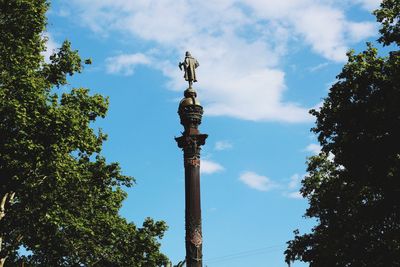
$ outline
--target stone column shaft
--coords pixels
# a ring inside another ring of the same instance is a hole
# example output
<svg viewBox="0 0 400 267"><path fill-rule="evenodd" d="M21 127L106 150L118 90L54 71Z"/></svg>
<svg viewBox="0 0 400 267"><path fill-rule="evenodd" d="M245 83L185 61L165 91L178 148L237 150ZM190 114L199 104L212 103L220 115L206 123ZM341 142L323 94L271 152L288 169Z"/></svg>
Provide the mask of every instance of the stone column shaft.
<svg viewBox="0 0 400 267"><path fill-rule="evenodd" d="M185 179L185 223L186 231L185 235L186 255L186 267L202 267L202 236L201 213L200 186L200 154L201 146L205 144L205 141L208 135L199 133L198 127L201 123L203 109L196 98L196 93L191 87L185 91L185 98L181 101L178 112L180 116L181 122L185 129L181 137L175 138L179 148L183 149L184 155Z"/></svg>
<svg viewBox="0 0 400 267"><path fill-rule="evenodd" d="M185 180L185 215L186 235L185 239L186 249L186 267L202 267L202 238L201 215L200 181L200 146L204 144L207 137L205 134L196 134L188 136L183 135L177 139L179 147L182 147L184 154Z"/></svg>

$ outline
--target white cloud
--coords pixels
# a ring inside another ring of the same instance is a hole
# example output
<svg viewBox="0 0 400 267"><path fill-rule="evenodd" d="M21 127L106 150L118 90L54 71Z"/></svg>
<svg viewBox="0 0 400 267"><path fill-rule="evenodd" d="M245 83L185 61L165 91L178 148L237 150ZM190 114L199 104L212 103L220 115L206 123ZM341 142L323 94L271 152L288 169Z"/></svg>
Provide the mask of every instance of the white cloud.
<svg viewBox="0 0 400 267"><path fill-rule="evenodd" d="M215 145L214 149L218 151L227 150L232 149L233 147L233 145L229 142L225 140L221 140L223 141L217 141L215 144Z"/></svg>
<svg viewBox="0 0 400 267"><path fill-rule="evenodd" d="M319 154L321 151L321 146L317 144L311 143L313 144L309 144L304 150L304 151L309 152L310 152L315 155Z"/></svg>
<svg viewBox="0 0 400 267"><path fill-rule="evenodd" d="M278 187L278 185L267 177L265 176L260 175L254 172L248 171L243 173L239 176L239 180L251 188L261 191L269 191L274 188Z"/></svg>
<svg viewBox="0 0 400 267"><path fill-rule="evenodd" d="M376 34L376 30L372 30L374 24L367 22L354 23L347 19L344 12L335 1L324 0L320 1L304 0L289 0L271 1L267 2L260 0L242 0L242 2L252 8L260 19L283 21L287 29L291 30L294 37L300 37L307 44L311 47L313 51L332 61L342 62L346 60L345 52L349 49L348 45L359 40L372 36ZM364 2L373 2L366 0L358 0Z"/></svg>
<svg viewBox="0 0 400 267"><path fill-rule="evenodd" d="M44 57L45 61L49 63L50 61L50 57L61 45L55 41L51 34L48 32L46 32L43 37L47 39L45 47L45 51L41 52Z"/></svg>
<svg viewBox="0 0 400 267"><path fill-rule="evenodd" d="M335 155L332 153L330 151L327 158L328 160L333 162L335 158ZM343 166L340 166L341 169L342 167L345 168Z"/></svg>
<svg viewBox="0 0 400 267"><path fill-rule="evenodd" d="M299 185L299 183L302 178L299 174L295 174L290 177L290 181L288 185L288 188L291 189L297 188Z"/></svg>
<svg viewBox="0 0 400 267"><path fill-rule="evenodd" d="M284 196L290 198L298 199L302 199L303 198L299 191L300 184L301 180L306 176L304 175L300 175L296 173L290 177L289 183L287 185L287 189L281 194Z"/></svg>
<svg viewBox="0 0 400 267"><path fill-rule="evenodd" d="M356 2L360 3L366 10L371 11L376 9L380 6L381 0L356 0Z"/></svg>
<svg viewBox="0 0 400 267"><path fill-rule="evenodd" d="M149 54L136 53L132 55L141 55L141 60L134 58L125 59L114 57L115 63L108 61L108 72L129 75L134 72L134 66L138 64L146 64L159 70L170 79L168 85L173 90L181 90L186 86L177 67L177 56L183 56L184 51L189 50L199 61L201 66L198 70L199 82L195 86L205 108L206 115L225 116L256 121L271 121L300 122L311 121L312 117L308 113L308 108L298 103L287 101L284 96L286 89L285 74L279 65L289 48L307 46L314 52L331 61L340 62L346 59L345 53L350 44L374 34L373 24L366 22L354 22L346 18L344 11L330 1L294 0L267 1L263 0L243 0L233 1L225 0L214 2L207 1L141 0L103 0L99 1L83 0L71 0L76 10L70 14L80 14L81 21L96 32L106 35L114 31L122 32L131 39L145 41L157 50L151 54L152 62L148 61Z"/></svg>
<svg viewBox="0 0 400 267"><path fill-rule="evenodd" d="M344 40L345 29L344 27L345 21L344 14L338 10L330 7L324 6L312 5L298 10L294 14L294 19L296 22L294 26L297 32L303 36L306 42L311 46L314 51L328 59L335 61L346 61L346 53L348 49Z"/></svg>
<svg viewBox="0 0 400 267"><path fill-rule="evenodd" d="M347 26L349 33L349 38L351 38L354 42L358 42L366 38L371 37L371 33L376 33L377 31L377 26L375 23L365 22L349 22L348 21Z"/></svg>
<svg viewBox="0 0 400 267"><path fill-rule="evenodd" d="M284 193L284 197L285 196L289 198L298 199L303 199L303 197L299 191L295 191L295 192Z"/></svg>
<svg viewBox="0 0 400 267"><path fill-rule="evenodd" d="M309 68L310 72L315 72L324 68L328 66L330 64L327 62L323 62L325 63L321 63L315 66Z"/></svg>
<svg viewBox="0 0 400 267"><path fill-rule="evenodd" d="M141 53L137 53L135 54L123 54L116 56L107 58L106 61L106 67L107 73L117 73L125 75L130 75L134 73L134 70L135 66L140 65L149 65L151 62L150 58L145 55Z"/></svg>
<svg viewBox="0 0 400 267"><path fill-rule="evenodd" d="M200 172L204 174L212 174L218 172L220 172L224 170L224 167L218 163L208 160L201 160L200 168Z"/></svg>
<svg viewBox="0 0 400 267"><path fill-rule="evenodd" d="M316 155L320 153L321 151L321 146L317 144L311 143L313 144L309 144L304 150L306 152L310 152L314 155ZM327 159L330 161L333 161L335 156L334 155L333 153L329 152Z"/></svg>

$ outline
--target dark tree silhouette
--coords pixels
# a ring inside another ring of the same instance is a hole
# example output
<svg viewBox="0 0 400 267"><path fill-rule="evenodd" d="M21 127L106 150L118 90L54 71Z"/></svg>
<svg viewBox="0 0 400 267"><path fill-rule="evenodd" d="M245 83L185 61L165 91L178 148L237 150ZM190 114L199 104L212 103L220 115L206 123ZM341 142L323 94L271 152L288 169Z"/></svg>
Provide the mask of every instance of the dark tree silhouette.
<svg viewBox="0 0 400 267"><path fill-rule="evenodd" d="M298 260L307 262L312 266L372 266L400 266L400 89L400 2L396 0L383 0L380 8L374 12L381 25L379 42L391 50L385 58L378 55L378 50L370 44L364 52L356 54L352 51L348 53L348 61L338 76L338 80L332 87L320 110L312 110L311 113L317 118L316 126L311 130L317 134L323 150L319 155L310 158L308 164L308 175L302 182L301 194L310 201L305 216L317 219L317 224L310 233L301 235L296 230L294 239L288 242L288 248L285 253L287 262ZM334 155L332 160L328 155Z"/></svg>

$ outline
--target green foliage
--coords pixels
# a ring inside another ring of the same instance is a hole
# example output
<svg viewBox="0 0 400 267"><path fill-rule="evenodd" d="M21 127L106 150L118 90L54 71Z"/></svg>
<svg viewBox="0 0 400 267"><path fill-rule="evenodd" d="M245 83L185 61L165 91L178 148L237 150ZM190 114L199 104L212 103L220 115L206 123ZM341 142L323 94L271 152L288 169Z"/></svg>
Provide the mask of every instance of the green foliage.
<svg viewBox="0 0 400 267"><path fill-rule="evenodd" d="M296 230L294 240L288 241L288 248L285 253L287 262L298 260L310 263L310 266L400 266L400 139L400 55L398 49L391 51L387 57L380 57L376 48L369 44L364 52L355 55L352 51L348 53L348 61L338 76L338 82L333 85L320 110L310 111L317 119L316 126L312 130L317 134L322 147L322 154L309 158L308 167L308 175L302 182L301 194L308 199L310 205L304 216L317 219L317 224L310 234L301 235ZM375 13L382 24L380 43L395 47L400 43L399 24L400 1L385 0ZM334 159L329 159L328 155L334 155Z"/></svg>
<svg viewBox="0 0 400 267"><path fill-rule="evenodd" d="M82 62L77 50L72 50L70 42L66 41L50 58L47 64L41 54L45 47L44 32L48 3L44 0L18 0L12 1L0 0L0 107L0 267L4 262L12 267L21 258L30 266L160 266L168 260L159 250L161 246L158 242L167 228L164 222L155 222L148 217L140 229L117 214L127 194L121 188L132 186L134 182L133 178L122 175L118 163L107 163L100 151L107 136L100 131L96 132L89 125L99 117L104 118L108 108L108 99L98 94L90 95L88 89L77 88L61 95L56 89L67 83L67 77L82 71ZM33 253L30 257L20 256L17 251L22 245ZM92 63L89 58L84 64Z"/></svg>
<svg viewBox="0 0 400 267"><path fill-rule="evenodd" d="M400 43L400 2L397 0L386 0L381 3L381 8L375 11L374 14L376 15L378 23L379 22L383 24L380 30L381 36L378 40L385 45L389 45L395 42L399 47Z"/></svg>

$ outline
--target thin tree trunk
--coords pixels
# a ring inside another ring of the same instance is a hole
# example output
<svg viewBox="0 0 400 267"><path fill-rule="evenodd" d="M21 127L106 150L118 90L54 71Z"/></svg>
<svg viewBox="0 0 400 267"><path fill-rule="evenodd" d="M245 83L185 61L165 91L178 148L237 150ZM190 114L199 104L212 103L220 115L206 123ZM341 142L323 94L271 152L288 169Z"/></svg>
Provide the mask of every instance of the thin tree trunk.
<svg viewBox="0 0 400 267"><path fill-rule="evenodd" d="M6 205L7 205L11 204L15 196L15 192L8 192L10 193L5 193L1 199L0 206L0 221L5 217L6 213ZM0 236L0 254L4 255L8 255L4 253L3 252L3 246L2 248L3 242L3 238L4 237ZM6 260L8 256L2 256L4 257L0 258L0 267L3 267Z"/></svg>
<svg viewBox="0 0 400 267"><path fill-rule="evenodd" d="M3 267L7 257L3 257L5 258L1 258L0 261L0 267Z"/></svg>
<svg viewBox="0 0 400 267"><path fill-rule="evenodd" d="M0 205L0 221L5 215L5 205L7 201L8 195L9 197L9 193L5 193L1 200Z"/></svg>
<svg viewBox="0 0 400 267"><path fill-rule="evenodd" d="M4 218L5 214L5 206L9 193L5 193L1 199L0 206L0 221ZM3 251L2 244L3 246L3 238L4 237L0 236L0 253L4 252ZM6 257L2 258L0 258L0 267L4 267L3 266L6 259Z"/></svg>

